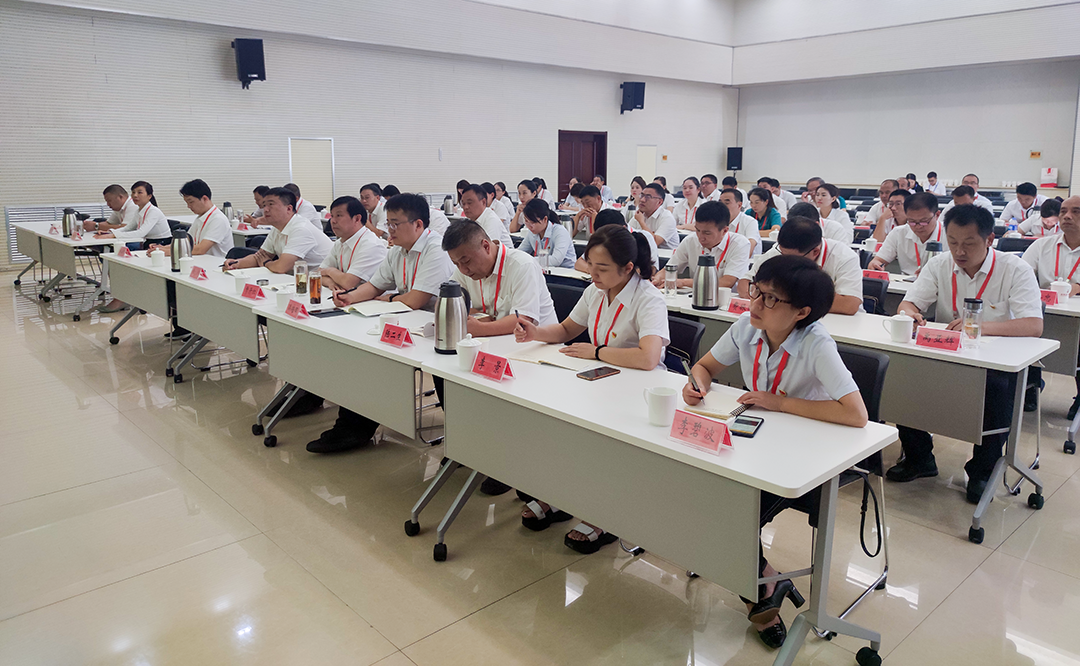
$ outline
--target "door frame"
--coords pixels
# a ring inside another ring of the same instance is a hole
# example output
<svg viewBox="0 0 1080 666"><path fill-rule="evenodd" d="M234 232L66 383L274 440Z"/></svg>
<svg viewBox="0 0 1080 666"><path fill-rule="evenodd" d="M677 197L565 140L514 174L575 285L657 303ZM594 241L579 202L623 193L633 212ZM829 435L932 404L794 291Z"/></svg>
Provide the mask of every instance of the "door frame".
<svg viewBox="0 0 1080 666"><path fill-rule="evenodd" d="M289 136L287 139L287 144L289 167L289 182L293 182L292 148L291 143L292 140L305 140L330 141L331 153L331 174L332 180L331 185L333 198L336 198L336 157L333 137L316 137L294 136Z"/></svg>
<svg viewBox="0 0 1080 666"><path fill-rule="evenodd" d="M561 145L564 135L577 136L593 136L594 142L601 138L603 145L603 150L596 154L597 162L602 162L602 168L594 162L594 173L588 175L591 184L591 177L601 172L605 178L605 183L610 177L608 170L608 131L561 130L558 130L558 140ZM561 189L572 174L564 178L564 174L560 173L557 175L558 181L556 192L559 200L563 200L567 196L568 192L564 193Z"/></svg>

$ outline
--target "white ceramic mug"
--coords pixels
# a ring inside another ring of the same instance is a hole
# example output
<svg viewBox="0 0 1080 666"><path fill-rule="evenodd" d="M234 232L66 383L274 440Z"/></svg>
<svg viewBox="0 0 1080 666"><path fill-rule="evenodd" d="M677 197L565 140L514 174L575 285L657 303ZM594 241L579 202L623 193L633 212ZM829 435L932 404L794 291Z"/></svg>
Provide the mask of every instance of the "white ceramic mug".
<svg viewBox="0 0 1080 666"><path fill-rule="evenodd" d="M191 271L195 265L195 261L193 257L182 257L180 261L181 274L186 275L190 275Z"/></svg>
<svg viewBox="0 0 1080 666"><path fill-rule="evenodd" d="M729 306L732 296L732 292L730 288L720 288L718 292L718 305L720 310L726 311Z"/></svg>
<svg viewBox="0 0 1080 666"><path fill-rule="evenodd" d="M897 343L911 342L914 323L914 319L908 315L900 313L882 321L883 327L889 332L891 340Z"/></svg>
<svg viewBox="0 0 1080 666"><path fill-rule="evenodd" d="M383 314L379 316L379 327L380 333L387 324L399 326L400 318L398 314Z"/></svg>
<svg viewBox="0 0 1080 666"><path fill-rule="evenodd" d="M473 338L469 333L466 337L459 341L456 347L459 369L466 372L471 370L475 361L475 358L483 345L483 341Z"/></svg>
<svg viewBox="0 0 1080 666"><path fill-rule="evenodd" d="M248 278L244 277L234 277L235 290L237 294L241 293L248 282Z"/></svg>
<svg viewBox="0 0 1080 666"><path fill-rule="evenodd" d="M780 229L774 229L769 232L769 239L774 242L778 240L779 230Z"/></svg>
<svg viewBox="0 0 1080 666"><path fill-rule="evenodd" d="M166 263L165 258L165 253L160 250L155 250L150 253L151 262L153 267L164 267Z"/></svg>
<svg viewBox="0 0 1080 666"><path fill-rule="evenodd" d="M1050 286L1051 290L1057 293L1060 301L1063 301L1068 298L1071 292L1071 283L1067 281L1053 281Z"/></svg>
<svg viewBox="0 0 1080 666"><path fill-rule="evenodd" d="M650 425L667 427L672 424L676 412L678 392L674 389L666 387L655 387L643 390L643 395L648 407L648 417Z"/></svg>
<svg viewBox="0 0 1080 666"><path fill-rule="evenodd" d="M276 299L278 310L282 312L286 310L290 301L296 297L295 291L292 289L282 289L276 292Z"/></svg>
<svg viewBox="0 0 1080 666"><path fill-rule="evenodd" d="M876 239L871 237L863 241L863 249L868 252L873 254L876 250L879 241Z"/></svg>

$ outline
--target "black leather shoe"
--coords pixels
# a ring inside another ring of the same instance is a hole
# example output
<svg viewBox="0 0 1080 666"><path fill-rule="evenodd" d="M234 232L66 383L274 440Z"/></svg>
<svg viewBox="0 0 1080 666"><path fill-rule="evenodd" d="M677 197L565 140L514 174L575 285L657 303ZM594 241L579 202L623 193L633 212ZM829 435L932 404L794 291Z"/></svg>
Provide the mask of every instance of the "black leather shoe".
<svg viewBox="0 0 1080 666"><path fill-rule="evenodd" d="M1039 388L1033 386L1028 388L1025 394L1024 407L1023 405L1024 412L1036 412L1038 405L1038 396Z"/></svg>
<svg viewBox="0 0 1080 666"><path fill-rule="evenodd" d="M779 623L757 632L761 641L768 647L772 649L779 649L783 644L787 636L787 628L782 618L779 618Z"/></svg>
<svg viewBox="0 0 1080 666"><path fill-rule="evenodd" d="M790 599L797 609L804 605L805 600L790 579L777 581L772 595L761 599L753 605L748 614L748 619L754 624L764 624L770 622L777 617L785 597Z"/></svg>
<svg viewBox="0 0 1080 666"><path fill-rule="evenodd" d="M358 436L351 436L328 439L321 438L308 443L307 448L308 452L321 454L341 452L359 448L371 440L364 441Z"/></svg>
<svg viewBox="0 0 1080 666"><path fill-rule="evenodd" d="M297 400L297 401L284 416L283 418L293 418L313 413L323 407L324 399L321 397L313 394L307 393Z"/></svg>
<svg viewBox="0 0 1080 666"><path fill-rule="evenodd" d="M1072 404L1069 409L1067 414L1067 418L1071 421L1075 418L1078 411L1080 411L1080 395L1077 395L1074 399Z"/></svg>
<svg viewBox="0 0 1080 666"><path fill-rule="evenodd" d="M511 490L512 487L493 478L489 477L482 482L480 488L480 492L485 495L492 496L496 496L501 495Z"/></svg>
<svg viewBox="0 0 1080 666"><path fill-rule="evenodd" d="M919 478L938 476L938 470L936 466L936 460L932 459L928 464L922 465L916 465L906 458L905 460L889 468L886 472L886 478L891 481L904 483L912 481Z"/></svg>
<svg viewBox="0 0 1080 666"><path fill-rule="evenodd" d="M978 504L986 488L988 481L987 479L975 479L969 478L966 488L966 498L969 503L974 504Z"/></svg>

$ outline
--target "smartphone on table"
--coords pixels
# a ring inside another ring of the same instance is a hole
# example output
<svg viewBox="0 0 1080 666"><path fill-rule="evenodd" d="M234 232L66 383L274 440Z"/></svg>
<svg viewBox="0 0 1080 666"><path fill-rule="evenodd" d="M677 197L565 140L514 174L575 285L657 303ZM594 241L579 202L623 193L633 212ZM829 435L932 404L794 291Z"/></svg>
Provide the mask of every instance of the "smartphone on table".
<svg viewBox="0 0 1080 666"><path fill-rule="evenodd" d="M577 377L590 381L594 381L606 377L616 375L620 373L619 369L607 366L603 366L601 367L595 368L577 373Z"/></svg>

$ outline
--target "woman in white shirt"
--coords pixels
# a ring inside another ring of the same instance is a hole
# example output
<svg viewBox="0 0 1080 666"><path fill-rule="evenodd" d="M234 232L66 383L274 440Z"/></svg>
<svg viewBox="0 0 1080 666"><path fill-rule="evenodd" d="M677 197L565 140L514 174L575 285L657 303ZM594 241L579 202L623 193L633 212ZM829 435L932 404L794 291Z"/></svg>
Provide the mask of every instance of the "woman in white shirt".
<svg viewBox="0 0 1080 666"><path fill-rule="evenodd" d="M525 179L520 182L518 186L519 202L517 206L513 217L510 223L509 232L515 233L525 226L524 224L523 213L525 206L528 202L538 197L539 187L533 180Z"/></svg>
<svg viewBox="0 0 1080 666"><path fill-rule="evenodd" d="M1040 237L1056 235L1060 232L1059 218L1061 206L1061 202L1056 199L1047 199L1041 206L1039 212L1030 216L1019 224L1018 229L1024 236L1035 237Z"/></svg>
<svg viewBox="0 0 1080 666"><path fill-rule="evenodd" d="M546 182L543 178L537 177L533 179L538 188L537 196L541 199L547 202L551 209L554 211L558 210L557 202L554 194L547 189Z"/></svg>
<svg viewBox="0 0 1080 666"><path fill-rule="evenodd" d="M574 177L571 177L568 184L568 194L565 200L559 207L560 210L576 210L580 208L580 204L574 195L574 188L581 183Z"/></svg>
<svg viewBox="0 0 1080 666"><path fill-rule="evenodd" d="M814 203L819 212L821 218L834 220L846 229L853 226L849 214L840 208L839 197L839 190L833 184L823 183L817 189L814 194Z"/></svg>
<svg viewBox="0 0 1080 666"><path fill-rule="evenodd" d="M596 230L589 240L585 253L592 281L567 319L558 324L538 327L527 320L520 320L514 334L518 343L536 340L556 344L567 342L588 330L591 342L573 344L560 348L561 352L573 357L599 361L609 365L646 370L656 369L663 362L664 350L670 339L665 301L659 290L650 282L653 272L648 245L644 238L619 225L611 224ZM591 554L617 537L583 521L567 534L564 544L582 554ZM552 523L569 520L570 516L543 502L534 499L528 503L522 515L522 525L537 531L545 529Z"/></svg>
<svg viewBox="0 0 1080 666"><path fill-rule="evenodd" d="M667 188L666 177L662 176L658 176L654 178L653 182L659 184L663 189L665 196L665 200L663 206L665 208L671 213L675 207L675 200L673 196Z"/></svg>
<svg viewBox="0 0 1080 666"><path fill-rule="evenodd" d="M835 343L819 320L828 313L833 300L833 281L810 259L796 255L779 255L761 264L750 290L751 306L692 369L693 383L687 382L682 396L687 404L697 405L704 397L694 384L709 392L713 378L727 367L740 364L745 385L752 389L737 401L755 408L860 428L868 423L867 411L858 388L839 355ZM757 603L746 600L748 617L766 646L776 649L783 644L787 631L778 613L785 597L799 607L805 602L789 578L760 586ZM793 500L762 491L759 525L764 526L786 508L793 507L808 513L810 525L816 526L820 488ZM763 551L759 563L762 578L779 574L765 559Z"/></svg>
<svg viewBox="0 0 1080 666"><path fill-rule="evenodd" d="M167 219L163 212L158 208L152 185L145 181L137 181L131 187L131 199L139 208L138 214L127 226L122 229L95 234L95 238L114 238L132 241L141 241L144 248L152 244L166 244L171 241L172 233Z"/></svg>
<svg viewBox="0 0 1080 666"><path fill-rule="evenodd" d="M632 204L640 208L640 197L647 184L645 180L640 176L636 176L631 180L629 198L626 203L627 205Z"/></svg>
<svg viewBox="0 0 1080 666"><path fill-rule="evenodd" d="M499 181L494 183L496 193L495 196L509 211L515 211L515 207L507 192L505 182Z"/></svg>
<svg viewBox="0 0 1080 666"><path fill-rule="evenodd" d="M685 231L695 231L694 222L696 211L702 202L699 196L700 192L700 183L696 177L688 177L683 181L682 188L684 198L675 205L674 215L678 230Z"/></svg>

